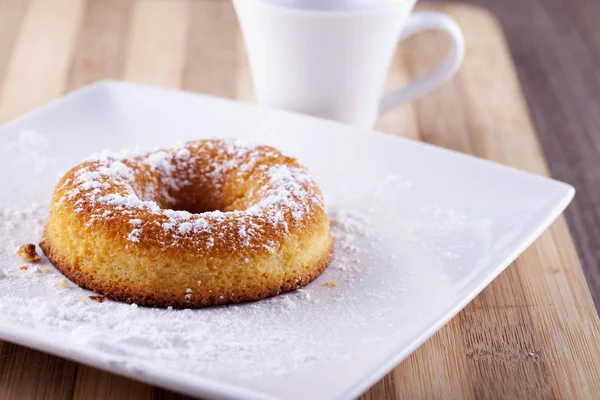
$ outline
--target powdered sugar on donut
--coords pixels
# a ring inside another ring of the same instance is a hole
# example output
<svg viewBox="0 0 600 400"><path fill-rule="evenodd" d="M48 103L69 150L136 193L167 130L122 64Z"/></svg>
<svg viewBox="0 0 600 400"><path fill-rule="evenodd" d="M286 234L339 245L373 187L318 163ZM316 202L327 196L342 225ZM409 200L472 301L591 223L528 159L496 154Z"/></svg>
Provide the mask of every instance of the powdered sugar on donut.
<svg viewBox="0 0 600 400"><path fill-rule="evenodd" d="M260 162L266 157L281 156L277 151L269 147L233 140L192 142L140 156L114 155L104 152L82 164L73 171L72 178L64 180L61 187L64 194L56 203L59 207L75 206L74 211L89 218L87 225L92 226L103 221L127 221L128 230L126 239L133 244L155 239L143 235L149 225L160 227L166 234L159 239L164 246L177 246L182 241L197 240L194 244L207 249L224 239L224 232L235 225L237 234L236 246L262 248L274 253L278 243L267 236L265 227L278 230L286 234L294 227L300 227L315 209L325 210L323 198L305 169L295 164L276 163L271 165ZM176 203L173 194L201 179L209 180L214 187L220 187L224 176L233 177L242 181L257 171L265 178L248 195L255 199L242 209L229 211L212 211L200 213L172 209L168 206ZM208 152L214 161L204 169L197 167L203 152ZM145 183L140 185L140 176Z"/></svg>

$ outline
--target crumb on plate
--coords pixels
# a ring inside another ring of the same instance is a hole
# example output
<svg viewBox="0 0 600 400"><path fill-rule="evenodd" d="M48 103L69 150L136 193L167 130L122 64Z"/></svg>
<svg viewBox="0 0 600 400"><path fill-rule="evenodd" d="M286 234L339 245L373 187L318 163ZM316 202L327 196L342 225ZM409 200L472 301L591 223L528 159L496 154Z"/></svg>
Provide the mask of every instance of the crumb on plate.
<svg viewBox="0 0 600 400"><path fill-rule="evenodd" d="M67 289L72 287L66 279L60 279L58 280L57 281L57 286L60 288Z"/></svg>
<svg viewBox="0 0 600 400"><path fill-rule="evenodd" d="M16 254L20 257L26 261L36 263L41 261L41 259L36 250L36 246L32 243L28 243L21 246L17 249Z"/></svg>
<svg viewBox="0 0 600 400"><path fill-rule="evenodd" d="M90 299L95 301L99 303L103 303L105 298L104 296L89 296Z"/></svg>
<svg viewBox="0 0 600 400"><path fill-rule="evenodd" d="M323 285L330 288L335 288L337 285L335 281L329 280L331 281L326 281Z"/></svg>

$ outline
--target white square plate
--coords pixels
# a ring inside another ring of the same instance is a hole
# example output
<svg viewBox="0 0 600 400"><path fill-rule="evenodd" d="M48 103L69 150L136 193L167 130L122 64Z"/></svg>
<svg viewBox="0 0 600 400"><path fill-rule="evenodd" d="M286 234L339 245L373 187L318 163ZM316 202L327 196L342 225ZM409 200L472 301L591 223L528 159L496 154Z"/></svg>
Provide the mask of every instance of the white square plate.
<svg viewBox="0 0 600 400"><path fill-rule="evenodd" d="M360 394L425 341L459 311L545 230L570 202L575 191L570 186L465 155L424 144L317 119L199 95L123 83L101 82L78 91L0 128L0 338L192 395L219 398L349 399ZM107 301L101 304L88 299L90 293L65 282L46 260L23 271L13 251L24 242L37 242L46 218L50 196L59 176L90 153L140 146L142 151L200 137L237 137L274 145L307 165L323 190L337 240L334 259L329 269L307 288L260 302L190 311L148 309Z"/></svg>

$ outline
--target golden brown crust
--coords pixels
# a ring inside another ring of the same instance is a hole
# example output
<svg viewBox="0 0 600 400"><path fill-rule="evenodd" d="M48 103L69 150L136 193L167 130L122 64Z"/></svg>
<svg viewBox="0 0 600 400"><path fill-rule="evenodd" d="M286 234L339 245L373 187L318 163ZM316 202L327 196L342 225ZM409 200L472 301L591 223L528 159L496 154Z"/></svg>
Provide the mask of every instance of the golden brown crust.
<svg viewBox="0 0 600 400"><path fill-rule="evenodd" d="M16 253L16 254L24 260L29 262L36 263L40 262L41 260L40 256L37 253L35 245L31 243L28 243L23 245L19 247Z"/></svg>
<svg viewBox="0 0 600 400"><path fill-rule="evenodd" d="M183 148L160 150L147 155L123 160L107 159L86 162L75 167L62 178L54 192L49 219L40 246L51 262L66 276L77 284L113 299L147 306L189 308L262 299L306 285L320 275L330 260L333 243L321 193L302 165L268 146L249 147L228 141L201 140L187 143Z"/></svg>
<svg viewBox="0 0 600 400"><path fill-rule="evenodd" d="M307 273L299 278L295 277L283 282L279 287L271 286L265 286L263 290L241 296L235 294L231 295L200 297L194 296L188 302L178 294L165 296L158 298L151 292L141 293L133 289L119 289L109 284L100 284L94 280L85 272L79 271L60 257L53 249L50 241L45 235L39 245L50 262L67 278L81 287L95 292L110 299L143 306L164 308L170 306L174 308L187 309L200 308L208 306L254 301L278 295L304 287L320 276L329 264L333 253L333 239L331 239L329 250L317 264L305 269Z"/></svg>

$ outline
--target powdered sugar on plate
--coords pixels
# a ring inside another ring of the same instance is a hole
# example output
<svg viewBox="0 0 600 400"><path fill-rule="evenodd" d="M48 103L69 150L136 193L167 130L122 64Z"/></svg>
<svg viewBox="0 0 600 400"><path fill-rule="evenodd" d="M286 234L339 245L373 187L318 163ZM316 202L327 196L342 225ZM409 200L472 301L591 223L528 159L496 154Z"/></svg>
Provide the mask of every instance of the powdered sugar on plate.
<svg viewBox="0 0 600 400"><path fill-rule="evenodd" d="M440 271L440 258L431 258L427 246L439 245L437 232L444 236L453 229L471 228L475 222L467 216L423 204L423 215L412 218L402 214L402 203L414 185L397 175L382 176L359 188L348 186L348 193L340 188L323 187L336 244L331 264L321 277L303 289L258 302L193 310L151 309L110 301L97 302L90 299L94 294L69 282L44 259L41 264L22 270L14 252L20 244L38 242L47 218L51 190L32 192L23 191L16 182L13 190L0 198L0 326L11 326L61 343L73 354L85 354L110 369L118 371L148 371L155 367L194 379L199 376L243 386L259 388L267 382L270 387L281 385L284 391L289 377L318 372L324 374L347 365L347 361L381 356L391 351L382 333L394 328L398 315L410 317L413 322L425 317L430 307L451 290L448 276ZM200 219L190 221L191 214L184 211L166 211L166 228L183 235L206 226ZM119 198L105 197L102 201L153 211L155 207L141 198L123 196ZM117 156L101 154L112 176L127 177L130 172ZM93 171L86 171L80 189L91 192L102 188L103 182ZM128 222L130 226L129 239L132 243L143 238L144 228L141 219L132 215ZM149 167L168 172L164 154L156 153L149 162ZM394 210L390 204L398 205L397 224L381 223L390 216L377 213L379 209ZM56 176L59 171L32 168L24 175L39 179L43 176ZM271 172L272 179L286 181L285 171ZM246 240L250 234L249 226L239 229L240 238ZM396 327L408 335L419 324ZM97 218L110 218L110 214L102 213ZM193 296L194 290L192 286L185 295ZM412 315L411 310L419 308L419 314ZM461 248L451 250L460 256ZM274 197L267 201L286 201Z"/></svg>
<svg viewBox="0 0 600 400"><path fill-rule="evenodd" d="M53 160L45 154L48 146L48 140L46 136L34 130L21 130L12 138L5 139L2 144L7 153L11 155L11 159L18 164L26 164L36 174L41 173Z"/></svg>
<svg viewBox="0 0 600 400"><path fill-rule="evenodd" d="M379 315L366 316L357 311L365 301L383 299L403 293L405 283L399 280L391 287L384 285L357 296L356 289L368 280L370 264L365 264L365 259L376 260L371 254L376 240L368 215L355 209L334 204L329 207L332 231L336 241L332 262L323 276L304 289L255 303L183 311L141 308L107 300L101 303L87 300L93 293L81 289L72 284L64 285L65 279L46 261L34 270L19 271L13 251L17 243L38 241L48 208L31 205L22 211L0 206L5 223L2 228L2 237L16 237L17 242L3 242L0 261L7 276L0 282L0 316L26 328L57 333L68 338L68 342L102 354L108 360L120 359L135 364L141 362L157 363L190 374L204 373L209 370L216 375L235 374L249 379L256 375L269 374L286 375L297 369L306 367L332 354L344 358L352 356L342 342L337 342L338 332L349 329L359 329L366 323L384 319L384 306ZM315 337L311 327L315 324L325 326L333 334L326 340ZM328 316L333 314L347 317L331 322ZM139 228L134 228L131 234L134 242ZM40 273L42 268L51 268L51 273ZM303 317L304 324L294 320L298 315ZM133 218L130 222L133 227L139 226ZM194 295L190 287L188 295Z"/></svg>
<svg viewBox="0 0 600 400"><path fill-rule="evenodd" d="M325 342L314 336L309 325L292 322L297 314L320 323L329 324L317 310L332 307L344 315L349 312L347 306L352 297L351 293L336 291L322 285L321 278L306 288L260 302L195 310L173 310L141 308L107 300L101 303L88 300L92 293L67 282L45 259L42 264L26 271L17 269L20 262L13 254L18 242L37 242L43 228L48 207L36 207L24 212L1 206L4 224L1 233L3 237L16 237L15 241L1 243L0 258L3 278L0 282L0 318L28 329L55 333L68 338L68 342L102 354L107 360L130 359L133 364L142 361L156 363L193 374L210 370L217 374L236 374L249 377L259 374L287 374L296 369L313 363L338 346L334 338ZM364 244L357 243L356 238L366 239L369 234L368 222L347 211L333 212L333 231L337 241L333 259L324 281L347 281L349 285L359 284L361 279L351 274L359 271L358 265ZM366 321L357 315L342 325L331 326L333 332L359 326ZM339 357L345 357L343 351L339 347ZM50 268L50 273L41 273L44 268ZM194 292L191 287L186 293L191 296Z"/></svg>
<svg viewBox="0 0 600 400"><path fill-rule="evenodd" d="M108 360L121 359L127 362L157 362L189 374L202 373L210 369L215 374L236 374L249 377L264 374L284 375L303 366L309 366L340 345L334 338L325 342L315 337L310 326L314 323L331 324L318 310L324 308L335 308L340 315L348 313L347 305L352 296L322 285L319 280L307 288L260 302L190 311L141 308L107 300L101 303L89 300L91 293L67 282L45 259L39 266L20 271L14 251L19 244L38 241L47 218L49 197L41 204L0 204L0 213L3 223L0 227L1 237L13 239L0 242L0 261L2 276L0 283L0 317L25 328L54 333L66 337L68 343L101 353ZM368 221L352 211L331 211L333 222L332 230L337 241L327 280L360 284L360 278L348 274L356 272L366 244L358 244L357 239L365 240L370 234ZM130 169L112 154L104 153L94 158L105 160L105 166L96 171L82 171L77 177L79 186L68 194L74 198L83 190L96 195L105 184L103 176L124 180L132 178ZM184 211L161 211L156 205L133 196L96 197L104 203L165 213L172 225L164 228L174 230L182 235L206 227L200 220L190 221L191 214ZM280 168L269 172L275 184L292 190L296 197L302 188L290 180L289 172ZM151 169L159 169L168 175L172 166L168 155L158 152L147 159ZM129 240L136 243L144 230L140 218L131 218ZM334 324L330 327L332 332L359 326L366 321L360 317L352 317L344 325ZM294 208L283 192L266 198L262 207L282 202ZM303 315L313 322L309 324L295 322L295 315ZM240 237L247 238L250 230L244 224L240 229ZM177 157L190 157L183 149L176 152ZM346 351L339 347L339 357L347 357ZM185 295L194 296L191 287ZM301 214L304 210L297 208L294 212ZM96 218L111 218L105 214ZM250 213L259 211L249 208ZM127 158L132 153L124 152Z"/></svg>

